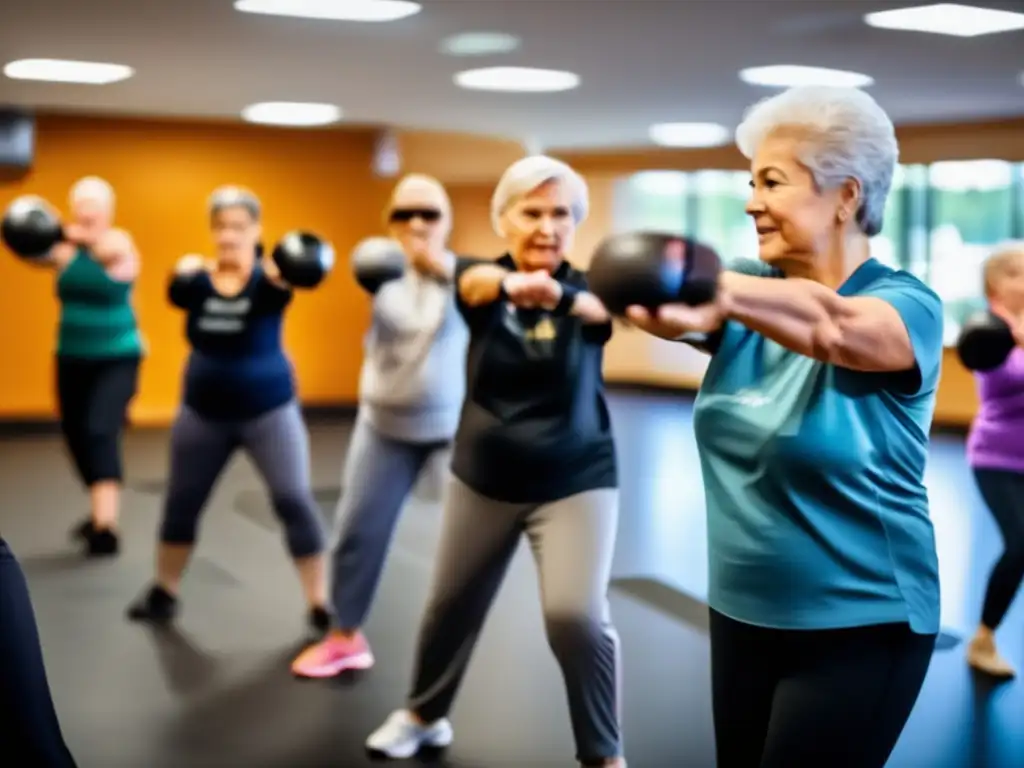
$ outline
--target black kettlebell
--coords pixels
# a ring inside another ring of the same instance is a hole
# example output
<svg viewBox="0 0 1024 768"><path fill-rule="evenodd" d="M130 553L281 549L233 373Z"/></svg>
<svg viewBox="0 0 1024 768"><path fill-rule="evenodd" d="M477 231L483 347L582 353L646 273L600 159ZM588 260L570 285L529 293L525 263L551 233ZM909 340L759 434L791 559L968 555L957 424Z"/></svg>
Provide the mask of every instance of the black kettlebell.
<svg viewBox="0 0 1024 768"><path fill-rule="evenodd" d="M61 219L46 201L36 196L27 195L16 198L8 207L0 225L0 236L7 247L20 258L32 260L46 256L52 248L64 239Z"/></svg>
<svg viewBox="0 0 1024 768"><path fill-rule="evenodd" d="M353 251L351 257L352 268L356 279L360 286L369 293L376 293L378 289L389 281L400 279L406 270L407 260L403 249L397 241L386 237L370 237L360 242Z"/></svg>
<svg viewBox="0 0 1024 768"><path fill-rule="evenodd" d="M609 236L600 243L594 253L587 274L588 288L614 316L623 316L629 306L636 305L650 310L669 303L683 303L696 306L712 301L716 295L718 275L721 269L720 259L712 249L689 239L669 234L649 232L628 232Z"/></svg>
<svg viewBox="0 0 1024 768"><path fill-rule="evenodd" d="M971 316L963 325L957 341L956 349L960 360L964 366L970 370L983 372L993 370L1003 365L1016 345L1012 332L1006 322L989 311L982 311Z"/></svg>
<svg viewBox="0 0 1024 768"><path fill-rule="evenodd" d="M296 288L312 288L317 286L329 275L334 263L334 251L331 245L312 233L296 230L285 235L277 244L272 253L272 257L284 280Z"/></svg>

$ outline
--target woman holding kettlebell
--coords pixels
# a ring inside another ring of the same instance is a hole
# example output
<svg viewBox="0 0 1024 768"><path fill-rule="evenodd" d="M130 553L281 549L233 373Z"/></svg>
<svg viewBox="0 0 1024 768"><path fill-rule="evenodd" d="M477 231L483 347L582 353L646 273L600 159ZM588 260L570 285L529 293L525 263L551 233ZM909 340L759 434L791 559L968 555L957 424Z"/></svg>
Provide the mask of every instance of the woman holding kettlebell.
<svg viewBox="0 0 1024 768"><path fill-rule="evenodd" d="M924 683L940 625L938 561L924 475L942 355L943 317L941 299L913 275L887 267L871 256L870 239L880 231L899 151L891 119L865 91L849 88L793 88L752 106L736 132L737 146L751 162L751 196L746 208L758 233L760 261L720 271L714 295L692 307L678 300L651 310L630 306L626 316L643 330L663 338L695 342L712 356L694 408L694 424L708 513L711 676L718 765L724 768L883 767L896 744Z"/></svg>
<svg viewBox="0 0 1024 768"><path fill-rule="evenodd" d="M987 346L1009 353L992 360L983 370L975 370L980 404L968 437L968 458L978 487L1002 534L1005 548L992 570L987 583L980 623L967 648L967 660L974 669L998 679L1009 679L1015 676L1016 670L997 648L994 634L1003 621L1024 579L1024 243L1013 243L996 250L984 264L984 285L992 317L990 337L1003 336ZM984 351L962 350L960 355L966 359L992 357ZM973 344L985 344L979 334L974 334ZM969 344L971 337L966 337L961 344Z"/></svg>
<svg viewBox="0 0 1024 768"><path fill-rule="evenodd" d="M502 176L492 198L492 225L508 244L508 252L496 260L460 258L453 275L457 306L469 329L466 398L455 435L452 468L445 494L442 539L416 652L415 670L406 701L366 740L369 750L393 758L408 758L424 746L445 747L454 739L449 715L487 615L521 540L527 538L538 566L547 636L565 681L578 762L585 766L624 767L619 715L620 667L618 636L611 618L607 595L618 520L618 469L611 423L603 391L602 358L613 328L607 311L587 289L587 275L568 262L578 226L586 219L589 203L587 184L572 168L552 158L534 155L515 162Z"/></svg>
<svg viewBox="0 0 1024 768"><path fill-rule="evenodd" d="M139 366L145 350L131 298L141 262L132 238L125 230L114 227L115 193L109 182L91 175L76 182L69 192L70 221L64 224L42 199L31 197L18 198L8 210L3 223L4 242L28 264L52 268L56 273L56 291L60 306L55 358L59 415L65 444L83 484L89 489L91 513L88 519L74 529L90 556L111 556L119 552L118 523L123 475L121 442L130 402L136 392Z"/></svg>
<svg viewBox="0 0 1024 768"><path fill-rule="evenodd" d="M194 548L201 513L219 476L238 447L249 453L269 489L275 510L284 527L286 543L298 571L308 608L308 621L316 632L327 627L323 522L311 486L308 434L298 402L292 367L281 343L283 315L293 296L293 280L311 288L329 264L325 248L314 236L287 235L268 258L261 258L261 203L251 191L227 186L214 192L209 202L209 217L217 253L215 261L207 262L200 256L186 256L180 261L169 283L170 302L187 313L187 336L192 348L184 377L184 397L172 429L170 478L159 536L155 581L143 597L129 608L130 619L167 623L176 615L180 581Z"/></svg>
<svg viewBox="0 0 1024 768"><path fill-rule="evenodd" d="M398 181L386 210L389 238L372 238L359 244L353 255L354 276L372 300L372 323L367 335L360 379L359 410L347 454L342 482L344 491L335 513L336 537L332 555L331 590L334 628L321 641L304 650L292 663L292 673L301 678L329 678L351 669L369 669L375 661L362 627L370 611L400 513L428 461L451 442L457 426L465 391L465 360L469 333L456 305L454 278L457 257L446 247L452 221L449 198L442 185L434 179L414 173Z"/></svg>

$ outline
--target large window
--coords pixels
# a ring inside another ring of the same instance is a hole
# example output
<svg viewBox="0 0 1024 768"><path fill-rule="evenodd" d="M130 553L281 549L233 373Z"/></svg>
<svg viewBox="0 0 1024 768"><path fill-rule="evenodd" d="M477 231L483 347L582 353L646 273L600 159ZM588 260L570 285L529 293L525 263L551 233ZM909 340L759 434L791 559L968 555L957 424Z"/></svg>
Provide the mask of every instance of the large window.
<svg viewBox="0 0 1024 768"><path fill-rule="evenodd" d="M636 174L621 180L615 187L614 198L614 218L618 229L623 230L637 229L657 231L687 236L689 228L687 217L687 202L690 198L689 183L694 175L676 171L649 171Z"/></svg>
<svg viewBox="0 0 1024 768"><path fill-rule="evenodd" d="M947 343L953 342L966 316L984 306L980 265L996 244L1006 240L1024 238L1024 164L993 160L978 160L899 166L887 204L882 232L872 240L873 255L886 264L909 271L924 280L942 297L945 306ZM757 257L757 242L753 227L744 210L749 195L748 172L707 170L695 172L661 171L642 172L621 180L616 187L614 215L616 230L652 229L691 236L714 247L727 258Z"/></svg>

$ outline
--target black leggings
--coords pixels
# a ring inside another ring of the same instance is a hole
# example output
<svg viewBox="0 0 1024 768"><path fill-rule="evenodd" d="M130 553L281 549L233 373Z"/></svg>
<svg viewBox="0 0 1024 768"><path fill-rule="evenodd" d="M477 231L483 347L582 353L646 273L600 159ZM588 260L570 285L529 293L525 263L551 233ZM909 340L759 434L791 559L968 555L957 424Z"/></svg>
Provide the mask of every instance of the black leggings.
<svg viewBox="0 0 1024 768"><path fill-rule="evenodd" d="M75 768L75 762L65 743L51 696L33 609L26 581L19 564L4 540L0 537L0 681L0 754L8 755L16 765L37 768Z"/></svg>
<svg viewBox="0 0 1024 768"><path fill-rule="evenodd" d="M897 742L921 690L937 636L914 634L906 624L889 624L838 630L784 630L764 628L738 622L712 610L710 620L713 710L719 768L883 768Z"/></svg>
<svg viewBox="0 0 1024 768"><path fill-rule="evenodd" d="M1024 578L1024 473L1004 470L976 468L974 472L978 487L1000 530L1004 541L1004 551L992 570L988 582L982 613L982 623L994 631L1002 622Z"/></svg>
<svg viewBox="0 0 1024 768"><path fill-rule="evenodd" d="M94 359L57 357L57 384L62 430L66 445L82 481L87 487L104 480L121 481L123 476L121 450L121 438L127 418L128 406L136 391L140 362L138 358Z"/></svg>

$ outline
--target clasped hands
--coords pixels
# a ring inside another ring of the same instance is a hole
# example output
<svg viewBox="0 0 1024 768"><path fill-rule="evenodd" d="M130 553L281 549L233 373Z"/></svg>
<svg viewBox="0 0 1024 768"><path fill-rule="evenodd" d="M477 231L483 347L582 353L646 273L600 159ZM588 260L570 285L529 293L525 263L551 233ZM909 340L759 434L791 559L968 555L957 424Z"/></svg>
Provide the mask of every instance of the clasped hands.
<svg viewBox="0 0 1024 768"><path fill-rule="evenodd" d="M182 276L187 276L195 274L206 269L210 269L210 265L202 255L196 254L187 254L179 259L175 267L175 273Z"/></svg>
<svg viewBox="0 0 1024 768"><path fill-rule="evenodd" d="M204 271L215 272L217 267L215 261L207 259L199 254L192 253L182 256L175 265L174 273L180 276L187 277ZM260 261L263 271L267 278L273 282L281 283L280 269L270 256L264 256Z"/></svg>
<svg viewBox="0 0 1024 768"><path fill-rule="evenodd" d="M441 278L449 279L451 275L451 266L446 258L446 251L430 238L429 233L411 232L397 238L408 259L423 270Z"/></svg>
<svg viewBox="0 0 1024 768"><path fill-rule="evenodd" d="M688 333L710 333L719 329L728 315L727 302L727 290L725 277L727 273L723 272L719 279L717 294L713 301L696 306L680 303L665 304L653 309L649 309L641 306L631 306L627 308L625 319L631 324L652 335L671 340L675 340Z"/></svg>
<svg viewBox="0 0 1024 768"><path fill-rule="evenodd" d="M539 309L551 311L557 307L563 296L563 289L561 284L545 271L523 272L516 271L508 274L502 281L502 288L509 301L519 307L526 309Z"/></svg>
<svg viewBox="0 0 1024 768"><path fill-rule="evenodd" d="M87 247L96 261L103 265L115 264L124 260L134 252L134 246L131 237L125 230L114 228L105 230L98 235L77 224L71 223L64 227L63 240L54 246L51 255L60 263L68 263L80 246Z"/></svg>
<svg viewBox="0 0 1024 768"><path fill-rule="evenodd" d="M103 263L120 259L130 254L133 250L132 239L125 230L117 228L106 229L97 235L81 225L72 223L64 226L64 243L73 248L80 245L87 246L97 260Z"/></svg>

